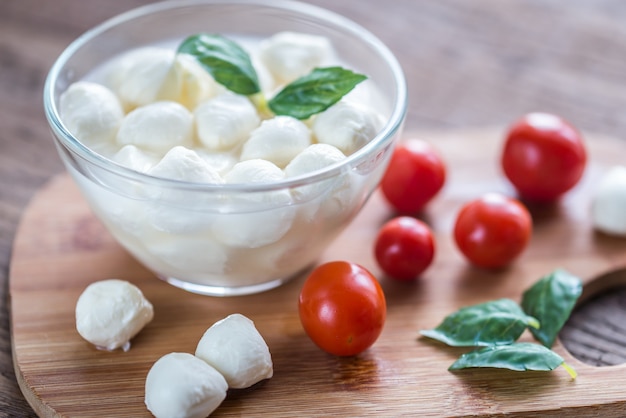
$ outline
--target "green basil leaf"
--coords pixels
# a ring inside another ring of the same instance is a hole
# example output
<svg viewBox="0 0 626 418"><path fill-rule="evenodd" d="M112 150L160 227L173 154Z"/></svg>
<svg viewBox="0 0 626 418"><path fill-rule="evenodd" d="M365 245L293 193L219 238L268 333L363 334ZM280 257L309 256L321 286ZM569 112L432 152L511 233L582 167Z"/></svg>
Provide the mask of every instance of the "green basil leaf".
<svg viewBox="0 0 626 418"><path fill-rule="evenodd" d="M540 326L536 319L525 314L519 305L510 299L501 299L462 308L446 317L441 324L434 329L420 331L424 336L438 340L452 346L482 346L511 344L519 337L528 326L535 327Z"/></svg>
<svg viewBox="0 0 626 418"><path fill-rule="evenodd" d="M565 366L564 359L559 355L547 347L535 343L521 342L508 345L492 346L485 347L462 355L449 368L449 370L458 370L468 368L484 367L495 368L502 368L517 371L524 371L528 370L541 371L550 371L562 365ZM570 374L574 371L568 365L566 368ZM575 377L575 373L571 377Z"/></svg>
<svg viewBox="0 0 626 418"><path fill-rule="evenodd" d="M524 292L521 305L525 313L538 319L542 326L538 329L531 329L532 333L537 340L547 347L552 347L558 334L569 317L582 291L582 283L580 279L563 270L557 270L542 278L530 288Z"/></svg>
<svg viewBox="0 0 626 418"><path fill-rule="evenodd" d="M250 95L260 92L260 87L257 74L246 51L236 43L220 35L212 34L198 34L186 38L179 47L177 52L192 55L219 84L236 93L244 95Z"/></svg>
<svg viewBox="0 0 626 418"><path fill-rule="evenodd" d="M322 112L337 102L360 82L364 81L368 77L340 67L328 67L324 68L316 68L310 73L294 81L286 86L268 102L269 108L277 115L285 115L300 119L306 119L315 114Z"/></svg>

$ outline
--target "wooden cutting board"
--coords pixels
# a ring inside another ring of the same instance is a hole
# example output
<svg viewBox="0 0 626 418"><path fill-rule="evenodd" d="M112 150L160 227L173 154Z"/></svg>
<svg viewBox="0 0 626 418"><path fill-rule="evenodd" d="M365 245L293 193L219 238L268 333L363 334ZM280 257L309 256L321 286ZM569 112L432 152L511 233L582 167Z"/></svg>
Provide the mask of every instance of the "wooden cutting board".
<svg viewBox="0 0 626 418"><path fill-rule="evenodd" d="M253 319L270 347L274 363L274 377L252 388L231 393L213 416L492 416L510 414L517 416L626 415L626 365L597 368L576 361L558 340L554 348L580 373L575 381L561 368L549 373L479 369L450 373L446 368L466 349L452 348L417 337L420 329L432 328L458 307L503 297L519 300L521 292L542 276L561 266L584 279L588 296L608 286L626 285L626 273L615 274L602 281L592 280L603 273L626 266L626 239L611 238L594 232L588 217L591 194L600 176L612 165L626 162L626 143L608 138L586 137L591 160L581 184L553 207L531 208L536 227L529 248L511 268L493 273L470 267L456 250L450 233L455 215L462 203L489 191L513 192L499 171L498 158L503 132L497 130L419 135L440 149L450 170L446 187L422 216L435 229L438 249L434 263L417 283L397 283L383 277L372 256L372 244L378 228L394 214L376 192L359 216L326 252L321 260L342 259L358 262L379 276L387 297L388 319L380 339L369 350L354 358L336 358L317 349L302 330L297 313L297 299L304 275L277 289L262 294L228 298L214 298L187 293L162 282L135 261L112 238L93 215L67 175L56 176L34 198L24 214L15 241L9 284L14 364L20 387L39 416L92 417L134 417L151 416L144 405L144 381L150 366L168 352L193 352L204 331L215 321L237 311ZM133 341L130 351L103 352L95 349L75 332L74 309L78 296L89 283L114 276L138 285L155 307L155 318Z"/></svg>

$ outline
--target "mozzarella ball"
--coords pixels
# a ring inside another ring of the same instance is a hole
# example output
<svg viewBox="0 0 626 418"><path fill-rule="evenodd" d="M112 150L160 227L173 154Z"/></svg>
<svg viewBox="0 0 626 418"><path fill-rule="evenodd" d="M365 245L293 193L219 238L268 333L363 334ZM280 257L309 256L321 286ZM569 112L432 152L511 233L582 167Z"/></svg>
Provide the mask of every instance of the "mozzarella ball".
<svg viewBox="0 0 626 418"><path fill-rule="evenodd" d="M258 79L261 90L266 93L266 95L270 97L274 95L273 93L277 86L273 76L257 54L252 51L248 51L251 53L251 61L254 68L257 74Z"/></svg>
<svg viewBox="0 0 626 418"><path fill-rule="evenodd" d="M251 320L243 315L239 314L232 314L212 325L204 334L198 344L195 355L219 371L225 378L230 388L240 389L249 387L262 380L271 378L273 374L273 365L269 348Z"/></svg>
<svg viewBox="0 0 626 418"><path fill-rule="evenodd" d="M238 157L231 152L209 151L203 148L199 148L195 150L198 155L212 168L218 172L222 176L232 169L234 165L238 162Z"/></svg>
<svg viewBox="0 0 626 418"><path fill-rule="evenodd" d="M299 153L311 144L311 135L307 126L302 122L294 118L287 116L278 116L271 119L263 121L260 126L251 132L250 137L244 144L242 150L240 159L243 161L253 159L262 159L267 160L275 164L279 167L284 167Z"/></svg>
<svg viewBox="0 0 626 418"><path fill-rule="evenodd" d="M313 125L313 132L318 142L332 145L341 150L344 154L349 155L363 146L376 136L383 125L383 120L381 116L370 108L367 108L356 103L342 100L316 116Z"/></svg>
<svg viewBox="0 0 626 418"><path fill-rule="evenodd" d="M155 47L146 47L131 51L123 55L113 62L108 69L108 75L107 80L122 102L126 109L131 109L149 104L159 100L159 93L174 65L176 54L174 50Z"/></svg>
<svg viewBox="0 0 626 418"><path fill-rule="evenodd" d="M241 248L255 248L275 242L284 236L290 228L295 216L295 210L290 205L292 201L290 193L286 190L275 190L277 191L245 192L229 196L230 200L226 206L233 212L217 215L211 229L218 240L230 246ZM248 184L253 183L270 183L278 181L284 178L284 172L270 161L256 159L237 163L224 177L226 183Z"/></svg>
<svg viewBox="0 0 626 418"><path fill-rule="evenodd" d="M126 281L115 279L97 281L88 286L79 297L75 313L77 330L82 337L100 349L113 350L121 347L126 351L130 346L130 340L147 324L153 319L153 307L137 287Z"/></svg>
<svg viewBox="0 0 626 418"><path fill-rule="evenodd" d="M219 184L223 182L219 173L215 170L202 158L193 150L181 146L175 146L167 152L161 160L147 172L154 176L178 180L201 183Z"/></svg>
<svg viewBox="0 0 626 418"><path fill-rule="evenodd" d="M320 207L318 214L321 218L330 220L339 224L349 217L356 206L358 200L363 197L358 195L360 188L358 184L359 180L359 176L352 172L348 172L339 178L335 179L334 183L331 187Z"/></svg>
<svg viewBox="0 0 626 418"><path fill-rule="evenodd" d="M607 234L613 235L626 236L626 167L622 166L616 166L606 173L599 183L592 201L592 217L595 228Z"/></svg>
<svg viewBox="0 0 626 418"><path fill-rule="evenodd" d="M346 158L346 156L337 148L331 145L320 143L310 145L300 153L289 163L285 169L285 173L286 177L294 177L322 169L330 165L337 163Z"/></svg>
<svg viewBox="0 0 626 418"><path fill-rule="evenodd" d="M344 154L334 146L326 144L312 144L300 153L289 163L285 169L285 175L289 178L307 174L321 169L333 164L337 163L346 158ZM297 201L306 201L328 190L334 182L333 178L313 184L306 185L293 190L292 193Z"/></svg>
<svg viewBox="0 0 626 418"><path fill-rule="evenodd" d="M155 362L148 373L145 384L145 404L148 410L157 418L204 418L208 416L222 403L226 396L228 385L223 376L216 370L205 362L189 353L178 353L174 352L165 355Z"/></svg>
<svg viewBox="0 0 626 418"><path fill-rule="evenodd" d="M193 234L208 231L216 219L215 215L208 210L204 210L203 205L209 204L207 200L190 201L185 193L166 192L163 198L145 205L142 215L144 219L153 230L174 234ZM167 244L163 244L158 240L147 241L144 245L153 252L159 252L162 260L174 265L180 266L183 261L177 261L176 256L181 260L185 258L198 258L197 256L191 255L182 256L181 253L186 246L182 246L179 250L172 248ZM206 242L207 247L211 247L210 242ZM193 265L204 262L200 260Z"/></svg>
<svg viewBox="0 0 626 418"><path fill-rule="evenodd" d="M78 140L91 147L96 147L103 143L113 143L115 137L124 117L124 113L121 104L113 92L102 85L90 82L81 81L72 84L60 97L59 110L62 121L67 128Z"/></svg>
<svg viewBox="0 0 626 418"><path fill-rule="evenodd" d="M272 183L284 179L285 175L283 171L270 161L259 159L253 159L251 160L242 161L234 165L232 169L225 175L224 179L226 183ZM264 193L260 195L263 200L272 200L271 195L272 194Z"/></svg>
<svg viewBox="0 0 626 418"><path fill-rule="evenodd" d="M113 157L114 161L126 167L139 172L146 172L159 161L155 156L154 156L145 152L139 148L133 145L124 145Z"/></svg>
<svg viewBox="0 0 626 418"><path fill-rule="evenodd" d="M229 258L225 248L206 234L198 236L171 236L165 239L154 239L144 242L145 246L152 256L158 258L159 262L167 266L163 270L170 271L172 276L177 276L175 272L184 272L189 275L223 274L226 268L226 263ZM182 223L189 224L189 231L196 231L202 227L202 223L194 218L187 220L183 218L178 220ZM177 229L172 227L176 232L184 230L185 226L177 226Z"/></svg>
<svg viewBox="0 0 626 418"><path fill-rule="evenodd" d="M210 150L228 150L240 145L259 124L260 119L254 106L247 97L239 95L226 93L200 104L194 111L195 120L198 137L202 144Z"/></svg>
<svg viewBox="0 0 626 418"><path fill-rule="evenodd" d="M198 62L194 57L186 54L177 54L174 60L174 63L167 75L158 93L158 100L165 100L176 101L191 111L200 103L216 95L221 89L212 77Z"/></svg>
<svg viewBox="0 0 626 418"><path fill-rule="evenodd" d="M133 198L142 196L142 190L135 188L135 184L130 185L126 184L123 189L116 189L113 192L109 187L99 186L90 179L83 176L76 176L75 180L80 188L89 192L83 194L90 206L97 216L107 227L112 234L119 240L124 242L129 238L137 241L150 239L146 236L147 230L147 224L145 220L145 204L141 199Z"/></svg>
<svg viewBox="0 0 626 418"><path fill-rule="evenodd" d="M325 37L300 33L288 32L280 32L261 42L260 47L260 59L278 82L285 84L307 74L316 67L320 66L332 55L332 49L330 41Z"/></svg>
<svg viewBox="0 0 626 418"><path fill-rule="evenodd" d="M214 216L209 209L214 207L213 196L209 194L195 194L185 190L167 189L153 191L151 196L155 199L145 206L145 214L148 221L156 230L172 233L187 233L206 230L214 221ZM157 163L147 173L154 176L176 180L198 183L217 184L224 183L221 175L193 150L180 146L173 148Z"/></svg>
<svg viewBox="0 0 626 418"><path fill-rule="evenodd" d="M271 244L281 239L289 230L296 214L293 208L281 208L269 211L218 215L211 225L211 230L215 237L221 242L229 246L237 248L256 248Z"/></svg>
<svg viewBox="0 0 626 418"><path fill-rule="evenodd" d="M193 118L190 112L180 104L169 101L161 101L137 108L128 114L122 122L117 135L117 141L121 146L131 144L155 152L164 153L176 146L183 146L190 147L192 143L193 127Z"/></svg>
<svg viewBox="0 0 626 418"><path fill-rule="evenodd" d="M306 219L313 220L321 215L325 218L335 218L339 219L349 206L353 196L353 190L357 190L352 183L352 177L350 172L345 172L340 175L292 189L292 193L295 202L307 203L301 207L301 212ZM312 172L340 162L347 157L341 151L332 145L324 144L313 144L295 157L285 169L286 177L294 177Z"/></svg>

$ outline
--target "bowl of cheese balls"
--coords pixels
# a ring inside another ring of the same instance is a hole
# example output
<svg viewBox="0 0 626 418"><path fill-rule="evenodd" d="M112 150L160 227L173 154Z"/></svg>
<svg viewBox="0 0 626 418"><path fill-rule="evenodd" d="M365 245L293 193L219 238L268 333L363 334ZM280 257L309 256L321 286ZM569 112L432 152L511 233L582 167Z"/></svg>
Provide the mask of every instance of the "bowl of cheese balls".
<svg viewBox="0 0 626 418"><path fill-rule="evenodd" d="M194 0L156 3L125 13L95 27L70 44L50 69L44 90L44 107L61 160L93 211L114 237L133 256L162 279L181 288L206 295L225 296L258 293L278 286L313 264L330 243L359 212L381 179L406 116L406 87L402 70L390 50L366 29L343 17L311 5L287 1L242 0L226 1Z"/></svg>

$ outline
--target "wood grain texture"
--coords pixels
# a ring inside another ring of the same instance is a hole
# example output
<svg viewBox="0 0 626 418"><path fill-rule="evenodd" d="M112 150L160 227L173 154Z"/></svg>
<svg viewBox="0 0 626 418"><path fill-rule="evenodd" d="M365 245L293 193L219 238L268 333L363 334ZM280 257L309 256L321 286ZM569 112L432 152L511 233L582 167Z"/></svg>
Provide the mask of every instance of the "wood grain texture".
<svg viewBox="0 0 626 418"><path fill-rule="evenodd" d="M463 128L506 124L526 111L543 110L561 114L583 129L624 140L626 133L626 119L622 116L626 105L626 29L623 24L626 13L626 3L621 0L568 0L566 7L561 0L440 0L434 1L396 0L389 2L370 0L314 0L310 2L339 12L365 26L381 38L397 56L407 75L410 100L407 130ZM0 5L0 187L0 417L31 417L35 415L25 401L17 385L11 360L7 284L9 263L16 227L26 203L45 181L62 169L53 147L43 113L41 95L45 75L55 58L69 42L86 29L122 11L150 2L146 0L110 1L84 0L1 0ZM621 363L625 357L626 334L613 332L611 340L597 334L603 319L624 313L623 304L602 299L591 304L589 312L566 327L569 349L590 363L602 365Z"/></svg>
<svg viewBox="0 0 626 418"><path fill-rule="evenodd" d="M26 211L16 237L9 286L11 301L14 358L18 380L28 400L40 416L101 416L131 417L150 416L143 403L145 377L153 362L168 352L193 352L200 337L213 322L237 311L251 318L268 343L274 362L274 377L252 389L231 393L214 416L400 416L496 416L502 414L555 416L566 413L620 417L626 415L626 365L600 369L577 361L558 341L554 349L576 368L580 377L573 381L562 368L550 373L529 372L525 373L485 369L450 373L445 371L457 356L469 349L450 348L417 336L419 330L435 327L447 314L463 306L502 297L519 300L524 289L559 266L588 282L586 298L609 286L626 285L626 241L595 233L588 219L590 197L597 180L607 169L626 157L626 151L615 152L616 140L589 138L590 163L582 183L556 206L530 207L535 227L529 248L512 267L495 272L470 267L455 248L451 236L452 223L461 205L470 198L492 191L512 193L496 167L501 135L500 130L441 134L418 134L437 145L451 168L446 188L424 213L424 218L434 228L438 247L435 262L417 283L399 283L385 278L372 257L371 245L380 226L394 214L378 193L373 196L363 211L320 260L345 259L360 263L379 277L387 298L388 316L382 336L371 349L354 358L337 358L321 352L304 334L297 313L297 296L306 274L273 291L245 297L213 298L190 294L165 284L131 258L105 230L86 205L68 175L58 176L37 195ZM83 341L75 330L74 308L79 295L89 283L112 277L128 280L139 286L155 308L155 318L132 343L131 351L102 352ZM620 271L600 280L601 273ZM473 148L483 150L477 158Z"/></svg>

